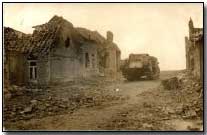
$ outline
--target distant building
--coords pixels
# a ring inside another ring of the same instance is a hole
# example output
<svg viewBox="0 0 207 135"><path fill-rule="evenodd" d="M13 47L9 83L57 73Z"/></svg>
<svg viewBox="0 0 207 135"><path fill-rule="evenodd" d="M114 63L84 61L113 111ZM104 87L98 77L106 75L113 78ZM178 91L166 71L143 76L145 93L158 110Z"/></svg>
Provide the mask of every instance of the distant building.
<svg viewBox="0 0 207 135"><path fill-rule="evenodd" d="M185 37L186 55L186 68L189 72L190 70L192 74L195 78L203 80L203 46L204 46L203 39L203 28L195 28L193 22L191 18L190 17L189 25L188 23L189 29L189 37Z"/></svg>
<svg viewBox="0 0 207 135"><path fill-rule="evenodd" d="M72 80L75 78L83 78L97 76L101 75L104 76L115 76L119 71L120 61L120 57L121 53L118 47L113 41L113 32L107 32L107 40L96 31L91 31L87 29L74 27L73 24L62 18L63 17L54 16L49 22L41 25L34 26L33 34L26 34L7 27L4 28L4 74L5 80L9 80L10 83L19 85L23 84L32 83L36 84L45 85L52 82L63 82Z"/></svg>

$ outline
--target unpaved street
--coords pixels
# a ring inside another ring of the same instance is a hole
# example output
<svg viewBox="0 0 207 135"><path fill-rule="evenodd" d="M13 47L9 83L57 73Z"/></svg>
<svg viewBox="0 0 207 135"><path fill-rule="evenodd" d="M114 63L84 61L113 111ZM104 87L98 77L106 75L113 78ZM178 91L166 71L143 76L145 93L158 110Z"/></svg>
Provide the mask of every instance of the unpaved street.
<svg viewBox="0 0 207 135"><path fill-rule="evenodd" d="M160 81L141 81L139 82L127 82L115 84L112 85L107 87L106 89L115 91L114 94L118 93L122 95L128 97L126 98L128 99L123 102L117 103L115 105L99 106L88 108L84 107L78 110L71 115L71 114L62 115L54 117L49 117L42 119L38 122L43 123L45 129L70 130L103 130L102 126L112 119L112 117L117 115L120 112L128 108L133 107L133 105L138 103L141 102L139 97L136 95L140 94L145 91L148 91L159 86Z"/></svg>
<svg viewBox="0 0 207 135"><path fill-rule="evenodd" d="M176 110L177 104L174 103L173 97L172 92L168 91L164 91L160 89L161 81L160 79L158 80L143 80L131 82L125 81L120 81L105 83L102 80L101 82L88 85L87 81L83 86L79 85L69 85L67 84L50 87L47 91L50 93L56 94L56 98L60 99L69 97L68 93L70 93L69 88L73 87L75 92L77 91L77 87L83 89L82 92L85 93L89 92L87 96L87 100L83 100L72 112L67 109L59 110L55 109L55 113L52 115L50 115L52 109L45 109L45 111L49 111L49 115L45 115L38 118L38 115L42 114L41 112L37 113L36 112L36 116L26 120L21 120L14 122L7 122L8 128L11 129L42 130L188 130L187 128L190 126L194 126L193 123L198 123L196 126L196 131L200 122L189 120L184 120L178 115L173 111ZM166 78L170 76L174 76L176 74L173 72L169 74L164 73L161 75L161 79ZM62 103L58 103L62 106L65 105ZM89 90L85 90L88 86ZM82 97L85 95L80 95L78 96ZM91 91L96 92L94 93L90 93ZM97 98L97 95L102 97ZM50 108L49 104L47 108ZM95 96L97 99L94 99Z"/></svg>

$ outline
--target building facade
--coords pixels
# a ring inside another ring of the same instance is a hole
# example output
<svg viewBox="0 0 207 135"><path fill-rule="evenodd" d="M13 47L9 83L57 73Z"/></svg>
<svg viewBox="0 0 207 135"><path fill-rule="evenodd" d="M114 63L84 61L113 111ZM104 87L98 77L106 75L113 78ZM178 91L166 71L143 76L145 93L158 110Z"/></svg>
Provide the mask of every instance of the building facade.
<svg viewBox="0 0 207 135"><path fill-rule="evenodd" d="M115 76L119 73L120 57L121 53L120 50L115 43L113 43L113 32L107 32L107 38L105 38L96 31L93 31L83 28L74 27L72 23L69 22L63 18L58 16L54 16L50 21L44 24L32 27L34 28L33 34L26 34L7 27L4 28L4 52L5 56L4 61L4 74L5 80L9 80L10 83L18 85L22 85L30 83L34 84L45 85L55 82L64 82L73 80L76 78L84 78L102 75L103 76L111 75Z"/></svg>

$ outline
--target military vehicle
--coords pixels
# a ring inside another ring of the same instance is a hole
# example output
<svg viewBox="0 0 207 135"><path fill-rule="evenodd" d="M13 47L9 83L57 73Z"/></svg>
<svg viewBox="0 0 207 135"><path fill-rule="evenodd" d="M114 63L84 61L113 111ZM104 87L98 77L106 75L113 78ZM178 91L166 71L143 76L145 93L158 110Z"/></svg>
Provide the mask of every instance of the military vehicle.
<svg viewBox="0 0 207 135"><path fill-rule="evenodd" d="M152 56L149 56L149 54L130 54L128 59L123 60L122 63L121 67L122 73L125 78L130 81L142 79L158 79L160 74L160 69L158 65L159 64L157 58Z"/></svg>

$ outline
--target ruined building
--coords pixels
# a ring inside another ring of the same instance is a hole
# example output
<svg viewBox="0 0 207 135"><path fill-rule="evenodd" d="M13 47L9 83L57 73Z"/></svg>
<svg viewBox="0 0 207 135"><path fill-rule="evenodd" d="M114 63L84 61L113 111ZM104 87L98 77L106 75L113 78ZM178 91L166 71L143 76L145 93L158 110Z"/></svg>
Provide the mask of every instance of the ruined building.
<svg viewBox="0 0 207 135"><path fill-rule="evenodd" d="M63 18L58 16L54 16L50 21L44 24L32 27L34 28L33 34L25 34L8 27L4 27L4 75L5 84L8 79L10 83L19 85L24 84L30 83L35 84L46 85L53 82L63 82L72 80L75 78L84 78L96 76L116 76L119 71L120 61L120 57L121 53L119 48L113 41L113 33L108 31L107 34L107 38L105 38L96 31L93 31L83 28L74 27L72 23L69 22Z"/></svg>
<svg viewBox="0 0 207 135"><path fill-rule="evenodd" d="M195 78L203 80L203 49L204 45L203 40L203 28L195 28L193 22L191 18L190 19L188 26L189 24L189 37L185 37L186 55L186 69L192 73L192 74Z"/></svg>

